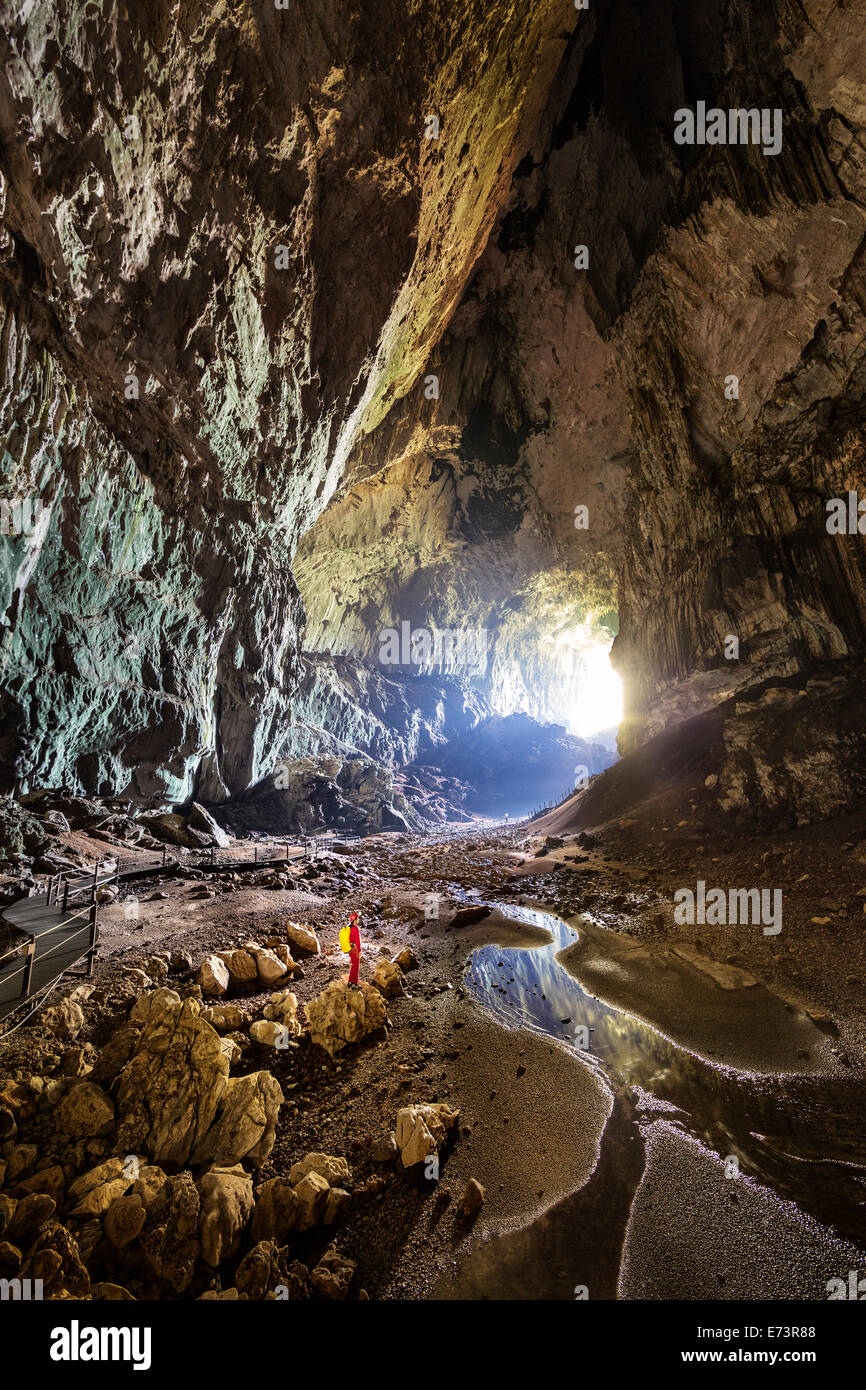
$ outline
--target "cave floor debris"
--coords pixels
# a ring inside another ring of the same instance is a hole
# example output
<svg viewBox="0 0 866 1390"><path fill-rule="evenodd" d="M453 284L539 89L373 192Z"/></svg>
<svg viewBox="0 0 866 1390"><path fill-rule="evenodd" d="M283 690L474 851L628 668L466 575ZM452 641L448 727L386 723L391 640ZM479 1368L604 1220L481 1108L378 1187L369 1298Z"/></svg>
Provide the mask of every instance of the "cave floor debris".
<svg viewBox="0 0 866 1390"><path fill-rule="evenodd" d="M758 982L724 990L699 960L723 964L732 953L724 933L712 943L706 930L677 933L663 917L670 885L697 869L693 846L670 844L649 869L644 844L606 836L603 848L585 850L571 841L546 849L523 829L475 826L424 836L382 835L345 853L325 855L284 889L269 870L226 883L208 898L195 868L138 885L134 913L127 894L101 911L101 950L80 1042L106 1043L124 1020L114 984L154 952L184 949L195 959L277 932L288 917L317 926L323 953L306 959L292 986L302 1004L347 972L336 938L351 904L364 920L362 976L410 944L420 964L404 978L405 993L388 1001L388 1035L331 1058L307 1041L283 1054L250 1042L239 1071L270 1068L285 1092L275 1143L256 1181L282 1174L307 1151L347 1155L356 1194L338 1237L340 1251L358 1263L354 1287L375 1298L474 1297L572 1297L585 1285L591 1297L821 1297L821 1282L866 1245L859 1233L862 1129L851 1099L865 1069L858 1010L847 1006L832 948L820 969L812 939L790 914L791 945L779 964L777 942L742 940L732 969ZM754 1055L724 1058L724 1023L695 1042L696 1019L674 1009L664 1028L649 994L640 1000L641 978L654 958L719 1008L746 1009L748 997L789 1010L790 1036L774 1036L762 1067L759 1030L749 1043ZM553 951L562 995L545 1001L545 1027L518 1027L476 998L466 960L493 962L491 980L508 993L508 962L541 957L551 937L512 902L558 910L564 935ZM410 1182L393 1163L374 1162L370 1145L393 1127L398 1107L440 1100L460 1109L459 1129L444 1156L438 1182ZM52 1071L65 1050L36 1021L0 1043L0 1077ZM575 1056L580 1000L594 998L596 1042L602 1018L620 1058ZM737 881L752 882L763 849L758 843L725 859ZM473 1226L456 1211L469 1179L481 1181L486 1199ZM332 1236L311 1232L292 1243L292 1257L313 1264ZM499 907L468 927L452 926L457 909L479 902ZM234 1001L251 1018L268 998L263 990ZM724 1176L732 1155L741 1165L736 1182ZM690 1246L689 1224L705 1234Z"/></svg>

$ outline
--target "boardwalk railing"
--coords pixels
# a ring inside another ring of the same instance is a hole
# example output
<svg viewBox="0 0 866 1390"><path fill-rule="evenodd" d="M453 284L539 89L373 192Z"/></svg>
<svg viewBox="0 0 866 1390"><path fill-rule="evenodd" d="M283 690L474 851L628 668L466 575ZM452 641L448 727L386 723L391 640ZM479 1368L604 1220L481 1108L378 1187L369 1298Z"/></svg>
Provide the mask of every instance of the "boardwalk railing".
<svg viewBox="0 0 866 1390"><path fill-rule="evenodd" d="M229 857L216 859L216 846L201 850L200 860L194 864L169 855L169 846L163 845L161 860L143 864L141 856L124 861L117 857L98 861L91 874L63 872L49 878L46 893L24 898L0 911L0 915L25 938L0 954L0 1018L41 990L84 959L86 975L91 975L98 942L98 893L101 888L186 864L191 868L219 871L288 864L299 856L290 854L293 847L302 849L304 859L314 859L320 851L336 844L357 844L361 837L352 831L325 835L280 837L278 841L286 853L259 858L259 845L255 843L252 861ZM44 950L43 943L53 935L59 938ZM83 925L69 932L69 927L79 919ZM9 985L20 980L20 989L10 991ZM17 960L23 962L14 969L7 968ZM43 964L53 958L46 969Z"/></svg>
<svg viewBox="0 0 866 1390"><path fill-rule="evenodd" d="M524 817L520 823L524 824L528 823L549 812L563 805L580 791L583 787L570 786L558 800L553 800L538 806Z"/></svg>

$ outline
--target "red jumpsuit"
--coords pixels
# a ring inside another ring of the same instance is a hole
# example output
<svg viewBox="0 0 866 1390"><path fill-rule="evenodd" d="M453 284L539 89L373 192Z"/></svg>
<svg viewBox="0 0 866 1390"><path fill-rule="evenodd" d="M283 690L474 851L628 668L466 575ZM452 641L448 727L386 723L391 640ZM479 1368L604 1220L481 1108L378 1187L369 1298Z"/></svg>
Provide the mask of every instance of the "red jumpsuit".
<svg viewBox="0 0 866 1390"><path fill-rule="evenodd" d="M350 968L349 979L349 984L357 984L361 951L361 942L360 933L357 924L352 923L350 929L350 960L351 964Z"/></svg>

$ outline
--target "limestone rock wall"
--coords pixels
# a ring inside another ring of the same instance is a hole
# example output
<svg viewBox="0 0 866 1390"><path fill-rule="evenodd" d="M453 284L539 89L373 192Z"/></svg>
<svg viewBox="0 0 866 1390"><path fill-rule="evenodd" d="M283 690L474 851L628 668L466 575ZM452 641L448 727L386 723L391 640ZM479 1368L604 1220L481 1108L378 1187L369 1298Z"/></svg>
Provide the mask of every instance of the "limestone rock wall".
<svg viewBox="0 0 866 1390"><path fill-rule="evenodd" d="M377 452L365 440L354 453L355 489L326 512L301 546L296 573L309 610L311 645L369 647L380 616L489 624L493 654L484 693L497 705L557 716L528 702L542 690L559 704L579 696L579 667L563 668L559 634L619 618L613 658L627 693L622 749L766 680L806 675L821 661L863 655L865 556L861 537L826 534L826 500L866 486L863 459L864 216L864 2L700 0L652 5L620 0L591 10L571 38L533 141L462 303L427 368L441 376L441 398L426 402L420 385L384 425ZM783 117L782 153L768 157L756 146L683 146L674 142L675 111L707 105L779 108ZM571 254L579 243L589 250L589 269L576 271ZM587 503L590 526L574 530L573 508Z"/></svg>
<svg viewBox="0 0 866 1390"><path fill-rule="evenodd" d="M278 754L298 673L297 651L302 612L290 569L295 544L340 483L351 448L413 383L459 299L530 135L576 14L564 0L533 5L332 3L281 10L271 5L46 3L1 6L0 130L3 496L45 503L39 529L3 540L3 728L7 783L43 780L177 797L194 787L211 799L254 782ZM440 139L423 140L430 114L440 119Z"/></svg>
<svg viewBox="0 0 866 1390"><path fill-rule="evenodd" d="M0 107L3 492L46 504L32 534L3 539L2 748L8 776L218 801L258 783L296 738L312 749L333 713L336 732L396 759L424 729L445 727L428 684L388 691L373 664L382 628L398 622L487 631L488 664L468 682L481 706L560 718L581 677L580 634L611 635L627 695L621 747L772 680L807 682L813 666L863 657L866 571L861 537L827 535L825 500L866 486L863 467L866 192L866 0L616 0L581 11L561 0L534 5L317 3L315 8L148 7L62 2L5 9ZM675 143L675 111L697 103L781 109L783 150ZM300 643L317 655L349 653L370 667L317 677L318 716L299 689ZM447 667L426 672L433 683L467 674ZM428 117L439 117L439 138L424 140Z"/></svg>

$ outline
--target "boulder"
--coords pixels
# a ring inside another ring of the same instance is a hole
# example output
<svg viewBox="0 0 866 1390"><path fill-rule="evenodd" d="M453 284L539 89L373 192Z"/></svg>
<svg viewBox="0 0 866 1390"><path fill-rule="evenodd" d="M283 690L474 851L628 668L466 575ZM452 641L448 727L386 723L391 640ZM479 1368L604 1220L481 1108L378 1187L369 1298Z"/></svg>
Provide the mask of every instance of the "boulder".
<svg viewBox="0 0 866 1390"><path fill-rule="evenodd" d="M268 986L272 986L284 978L287 972L286 964L271 950L264 948L259 948L253 952L259 983Z"/></svg>
<svg viewBox="0 0 866 1390"><path fill-rule="evenodd" d="M106 1211L103 1224L106 1236L114 1247L120 1249L125 1247L138 1237L145 1223L146 1211L143 1201L138 1193L132 1192L116 1199Z"/></svg>
<svg viewBox="0 0 866 1390"><path fill-rule="evenodd" d="M242 988L249 987L257 983L258 975L256 961L252 953L244 948L239 950L218 952L218 957L227 967L231 982L235 987Z"/></svg>
<svg viewBox="0 0 866 1390"><path fill-rule="evenodd" d="M243 1049L236 1033L231 1035L221 1036L220 1042L221 1050L228 1061L230 1069L238 1063L242 1055Z"/></svg>
<svg viewBox="0 0 866 1390"><path fill-rule="evenodd" d="M159 1202L164 1191L167 1180L167 1174L157 1165L146 1164L140 1165L136 1161L137 1176L131 1190L139 1196L147 1213Z"/></svg>
<svg viewBox="0 0 866 1390"><path fill-rule="evenodd" d="M68 1194L69 1202L74 1203L69 1214L77 1218L102 1216L117 1199L123 1196L131 1186L133 1179L124 1159L113 1157L84 1173L70 1185Z"/></svg>
<svg viewBox="0 0 866 1390"><path fill-rule="evenodd" d="M163 988L138 1000L131 1013L131 1021L143 1027L132 1056L121 1071L116 1084L117 1107L121 1117L117 1132L117 1146L129 1152L146 1152L158 1163L185 1165L193 1151L202 1146L229 1085L229 1063L220 1046L220 1034L199 1016L200 1005L193 999L182 1001L174 991Z"/></svg>
<svg viewBox="0 0 866 1390"><path fill-rule="evenodd" d="M230 973L225 961L217 955L212 954L206 957L199 968L197 980L201 987L203 994L209 997L221 997L228 991L230 980Z"/></svg>
<svg viewBox="0 0 866 1390"><path fill-rule="evenodd" d="M290 920L286 925L286 935L291 945L301 951L312 954L319 954L321 949L317 934L313 928Z"/></svg>
<svg viewBox="0 0 866 1390"><path fill-rule="evenodd" d="M179 814L166 812L167 813L146 813L138 817L139 824L143 825L150 835L163 842L187 848L194 848L200 846L202 842L200 832L191 831L185 818Z"/></svg>
<svg viewBox="0 0 866 1390"><path fill-rule="evenodd" d="M310 1171L293 1186L298 1202L296 1228L300 1231L307 1231L320 1222L326 1210L330 1186L327 1180L314 1171Z"/></svg>
<svg viewBox="0 0 866 1390"><path fill-rule="evenodd" d="M329 1192L322 1219L323 1225L331 1228L340 1224L347 1218L351 1203L351 1197L350 1193L338 1187L332 1187Z"/></svg>
<svg viewBox="0 0 866 1390"><path fill-rule="evenodd" d="M312 1287L321 1297L331 1300L344 1300L347 1296L357 1266L355 1262L337 1252L334 1246L331 1246L311 1273L310 1280Z"/></svg>
<svg viewBox="0 0 866 1390"><path fill-rule="evenodd" d="M36 1107L33 1096L29 1089L19 1081L8 1080L0 1088L0 1106L9 1111L16 1121L28 1117L34 1113Z"/></svg>
<svg viewBox="0 0 866 1390"><path fill-rule="evenodd" d="M391 998L403 994L403 978L401 968L392 961L384 959L378 962L371 978L371 983L385 998Z"/></svg>
<svg viewBox="0 0 866 1390"><path fill-rule="evenodd" d="M69 1048L62 1057L59 1072L65 1077L77 1078L85 1076L92 1071L96 1055L95 1050L91 1044Z"/></svg>
<svg viewBox="0 0 866 1390"><path fill-rule="evenodd" d="M225 1260L237 1254L242 1233L254 1208L252 1180L239 1164L231 1167L216 1167L203 1174L197 1184L201 1202L198 1229L202 1258L214 1269Z"/></svg>
<svg viewBox="0 0 866 1390"><path fill-rule="evenodd" d="M264 1019L257 1021L250 1025L249 1034L251 1039L260 1045L272 1047L278 1050L283 1050L287 1047L292 1035L288 1027L282 1023Z"/></svg>
<svg viewBox="0 0 866 1390"><path fill-rule="evenodd" d="M58 1206L63 1202L66 1189L66 1176L62 1167L58 1164L54 1164L37 1172L18 1184L17 1192L22 1195L37 1194L45 1194L53 1198Z"/></svg>
<svg viewBox="0 0 866 1390"><path fill-rule="evenodd" d="M78 1035L85 1022L85 1016L80 1003L69 998L62 1001L45 1011L42 1017L42 1026L48 1033L53 1033L61 1039L72 1040Z"/></svg>
<svg viewBox="0 0 866 1390"><path fill-rule="evenodd" d="M10 1219L3 1234L5 1238L17 1245L23 1242L29 1243L29 1237L42 1223L54 1215L57 1205L53 1197L45 1193L35 1193L25 1197L14 1205ZM15 1200L10 1198L10 1204Z"/></svg>
<svg viewBox="0 0 866 1390"><path fill-rule="evenodd" d="M9 1183L24 1175L37 1161L39 1151L36 1145L21 1143L17 1144L11 1144L4 1150L7 1163L6 1177Z"/></svg>
<svg viewBox="0 0 866 1390"><path fill-rule="evenodd" d="M309 1298L308 1271L304 1265L296 1261L289 1264L285 1258L287 1251L278 1249L271 1241L260 1241L251 1249L238 1266L235 1276L237 1291L249 1300L274 1299L300 1300Z"/></svg>
<svg viewBox="0 0 866 1390"><path fill-rule="evenodd" d="M200 1013L200 1017L207 1022L221 1034L237 1031L243 1028L247 1020L242 1011L234 1003L223 1003L203 1008Z"/></svg>
<svg viewBox="0 0 866 1390"><path fill-rule="evenodd" d="M246 1160L255 1167L261 1167L273 1148L279 1109L284 1097L278 1082L269 1071L259 1071L248 1075L228 1079L222 1097L217 1118L194 1151L193 1158L196 1163L210 1162L223 1167L230 1167Z"/></svg>
<svg viewBox="0 0 866 1390"><path fill-rule="evenodd" d="M364 981L358 989L350 989L345 980L337 980L328 985L320 995L305 1006L305 1015L310 1027L312 1040L325 1049L332 1058L347 1046L358 1042L383 1027L388 1017L383 995Z"/></svg>
<svg viewBox="0 0 866 1390"><path fill-rule="evenodd" d="M397 1113L396 1139L404 1169L426 1161L432 1154L438 1154L444 1144L448 1134L455 1126L460 1112L442 1103L412 1105L401 1109Z"/></svg>
<svg viewBox="0 0 866 1390"><path fill-rule="evenodd" d="M285 1244L290 1232L296 1229L300 1206L299 1199L289 1180L283 1177L268 1179L258 1191L253 1218L251 1232L254 1241L273 1241L280 1246Z"/></svg>
<svg viewBox="0 0 866 1390"><path fill-rule="evenodd" d="M399 1152L394 1131L379 1137L372 1141L370 1147L370 1155L373 1161L379 1163L385 1163L394 1159Z"/></svg>
<svg viewBox="0 0 866 1390"><path fill-rule="evenodd" d="M418 960L411 946L407 946L394 957L394 964L398 965L403 972L412 970L418 968Z"/></svg>
<svg viewBox="0 0 866 1390"><path fill-rule="evenodd" d="M61 1129L73 1140L111 1133L114 1126L115 1112L111 1099L101 1087L90 1081L81 1081L70 1089L58 1104L56 1114Z"/></svg>
<svg viewBox="0 0 866 1390"><path fill-rule="evenodd" d="M475 1178L471 1178L468 1182L459 1205L460 1214L468 1221L472 1221L476 1218L484 1203L485 1197L485 1190L482 1184Z"/></svg>
<svg viewBox="0 0 866 1390"><path fill-rule="evenodd" d="M299 968L297 963L293 958L289 948L286 944L273 940L268 940L266 944L268 949L283 963L285 973L295 973Z"/></svg>
<svg viewBox="0 0 866 1390"><path fill-rule="evenodd" d="M152 1193L147 1208L147 1218L140 1237L140 1247L152 1274L159 1280L164 1281L177 1293L185 1292L192 1280L200 1251L198 1229L200 1198L191 1173L185 1170L175 1176L163 1177L163 1182Z"/></svg>
<svg viewBox="0 0 866 1390"><path fill-rule="evenodd" d="M289 1175L289 1182L295 1187L309 1172L314 1172L326 1180L331 1187L336 1187L351 1180L351 1174L347 1160L343 1157L338 1157L320 1152L310 1152L301 1160L292 1165Z"/></svg>
<svg viewBox="0 0 866 1390"><path fill-rule="evenodd" d="M42 1297L48 1299L61 1297L86 1298L90 1287L89 1275L81 1259L76 1239L66 1227L54 1219L48 1219L40 1228L21 1269L21 1279L41 1279L43 1284Z"/></svg>
<svg viewBox="0 0 866 1390"><path fill-rule="evenodd" d="M292 1036L298 1036L301 1032L301 1025L297 1017L297 1009L298 1005L297 996L291 991L287 989L271 995L268 1003L263 1010L265 1019L284 1024Z"/></svg>
<svg viewBox="0 0 866 1390"><path fill-rule="evenodd" d="M105 1087L110 1087L132 1055L143 1030L138 1024L128 1020L117 1028L97 1056L89 1078Z"/></svg>
<svg viewBox="0 0 866 1390"><path fill-rule="evenodd" d="M231 843L231 837L216 821L212 815L199 802L193 802L190 808L188 820L188 826L209 836L219 848L227 848Z"/></svg>

